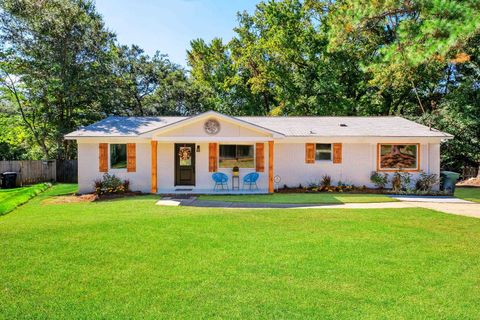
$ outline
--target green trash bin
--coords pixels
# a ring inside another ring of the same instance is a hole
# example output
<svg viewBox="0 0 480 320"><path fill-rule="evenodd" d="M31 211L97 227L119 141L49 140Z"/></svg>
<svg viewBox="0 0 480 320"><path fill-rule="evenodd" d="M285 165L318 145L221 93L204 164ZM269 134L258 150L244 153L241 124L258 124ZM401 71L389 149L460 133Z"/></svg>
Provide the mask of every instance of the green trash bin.
<svg viewBox="0 0 480 320"><path fill-rule="evenodd" d="M455 172L447 171L442 171L441 174L441 190L446 191L447 191L453 194L455 191L455 186L460 176L460 174Z"/></svg>

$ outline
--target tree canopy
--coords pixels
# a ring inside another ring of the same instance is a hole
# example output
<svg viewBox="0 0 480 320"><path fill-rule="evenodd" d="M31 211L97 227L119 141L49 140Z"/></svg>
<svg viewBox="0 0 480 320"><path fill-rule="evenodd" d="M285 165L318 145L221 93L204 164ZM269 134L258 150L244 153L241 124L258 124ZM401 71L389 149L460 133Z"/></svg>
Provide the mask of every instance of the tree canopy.
<svg viewBox="0 0 480 320"><path fill-rule="evenodd" d="M10 158L29 157L44 157L70 158L75 156L75 145L63 141L63 134L109 115L188 115L211 109L231 115L352 115L399 115L453 134L456 138L442 145L442 167L457 170L464 166L478 166L480 151L480 68L479 64L480 32L480 3L475 0L387 0L375 1L353 0L278 0L260 1L253 13L239 12L233 39L192 40L187 51L188 69L175 64L159 51L150 58L140 47L119 45L114 34L107 29L93 2L86 0L0 0L0 69L1 111L0 122L9 118L10 134L0 133L0 147Z"/></svg>

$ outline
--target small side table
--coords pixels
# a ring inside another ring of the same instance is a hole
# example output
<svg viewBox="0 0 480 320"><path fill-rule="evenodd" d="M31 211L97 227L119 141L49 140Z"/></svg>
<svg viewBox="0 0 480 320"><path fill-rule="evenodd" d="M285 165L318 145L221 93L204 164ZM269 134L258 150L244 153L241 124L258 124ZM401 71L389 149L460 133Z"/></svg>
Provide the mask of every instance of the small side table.
<svg viewBox="0 0 480 320"><path fill-rule="evenodd" d="M236 190L240 190L240 181L239 176L232 176L232 191Z"/></svg>

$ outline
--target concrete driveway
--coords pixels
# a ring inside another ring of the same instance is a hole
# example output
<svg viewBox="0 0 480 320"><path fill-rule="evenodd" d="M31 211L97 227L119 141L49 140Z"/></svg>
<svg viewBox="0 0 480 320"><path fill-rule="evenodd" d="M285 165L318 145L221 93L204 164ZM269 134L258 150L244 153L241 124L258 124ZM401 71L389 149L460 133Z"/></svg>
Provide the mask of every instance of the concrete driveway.
<svg viewBox="0 0 480 320"><path fill-rule="evenodd" d="M269 203L226 202L220 201L207 201L199 200L195 197L191 197L186 199L165 199L159 200L156 204L160 206L180 206L203 207L257 209L277 208L294 209L334 209L338 208L353 209L369 209L392 208L411 208L418 207L430 209L446 213L451 214L480 218L480 203L476 203L452 197L425 197L403 196L401 197L393 197L401 201L398 202L370 203L325 204L327 205L293 204Z"/></svg>
<svg viewBox="0 0 480 320"><path fill-rule="evenodd" d="M439 202L401 201L399 202L373 203L358 203L334 205L330 205L309 207L301 207L304 208L316 208L320 209L335 208L368 209L389 208L409 208L418 207L430 209L450 214L460 215L478 218L480 218L480 203L466 202Z"/></svg>

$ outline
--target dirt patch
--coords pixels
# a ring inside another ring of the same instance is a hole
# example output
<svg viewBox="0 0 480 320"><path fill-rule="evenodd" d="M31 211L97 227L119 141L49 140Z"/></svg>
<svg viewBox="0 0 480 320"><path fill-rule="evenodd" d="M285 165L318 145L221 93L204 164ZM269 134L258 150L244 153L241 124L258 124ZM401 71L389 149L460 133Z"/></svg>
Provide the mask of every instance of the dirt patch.
<svg viewBox="0 0 480 320"><path fill-rule="evenodd" d="M456 184L457 186L462 187L480 187L480 178L476 177L477 178L471 178L460 182Z"/></svg>
<svg viewBox="0 0 480 320"><path fill-rule="evenodd" d="M56 204L75 203L88 202L92 202L98 199L98 196L94 194L87 194L83 195L72 195L58 196L52 197L42 201L42 203L49 204Z"/></svg>
<svg viewBox="0 0 480 320"><path fill-rule="evenodd" d="M88 202L101 201L105 201L122 198L136 196L143 194L139 192L127 192L129 193L115 194L98 195L94 194L72 195L55 196L44 200L43 199L42 203L47 204L56 204L77 203Z"/></svg>

